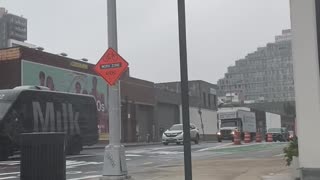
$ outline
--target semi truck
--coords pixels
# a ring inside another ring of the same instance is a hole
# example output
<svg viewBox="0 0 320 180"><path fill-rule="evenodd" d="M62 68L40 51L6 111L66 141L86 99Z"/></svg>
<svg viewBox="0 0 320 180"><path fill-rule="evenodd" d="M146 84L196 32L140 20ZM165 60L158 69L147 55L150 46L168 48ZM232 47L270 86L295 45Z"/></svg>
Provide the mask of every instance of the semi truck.
<svg viewBox="0 0 320 180"><path fill-rule="evenodd" d="M223 140L231 140L233 141L235 131L239 131L243 140L244 136L244 133L247 132L251 134L251 137L255 136L257 130L256 125L256 117L255 113L249 110L237 108L233 109L228 109L226 110L222 108L218 110L218 130L217 135L219 143Z"/></svg>
<svg viewBox="0 0 320 180"><path fill-rule="evenodd" d="M15 151L19 150L19 140L21 133L48 132L66 132L66 154L79 154L83 146L89 146L98 142L98 119L96 102L94 97L90 95L84 95L51 91L37 87L33 89L27 88L19 88L3 90L0 90L0 160L6 160L9 156L13 155Z"/></svg>

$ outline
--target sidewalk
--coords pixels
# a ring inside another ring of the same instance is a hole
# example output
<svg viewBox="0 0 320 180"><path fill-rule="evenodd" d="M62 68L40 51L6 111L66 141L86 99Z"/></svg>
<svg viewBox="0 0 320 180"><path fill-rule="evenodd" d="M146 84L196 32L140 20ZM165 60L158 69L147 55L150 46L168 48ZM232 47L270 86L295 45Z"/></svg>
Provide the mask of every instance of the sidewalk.
<svg viewBox="0 0 320 180"><path fill-rule="evenodd" d="M239 158L235 159L221 158L201 160L196 160L192 161L193 169L192 173L195 180L292 180L290 173L290 169L285 164L285 162L282 156L275 156L271 158ZM165 164L154 167L151 169L145 169L139 172L129 171L128 175L132 177L133 180L184 180L184 168L183 164L179 163L174 165L167 165ZM237 149L240 150L243 148L255 150L261 146L268 145L268 146L277 145L281 145L278 143L266 143L258 144L254 143L250 144L245 144L241 146L235 146L231 143L224 146L216 147L209 150L217 151L221 151ZM138 143L134 144L127 144L127 146L134 145L132 146L143 145L147 143Z"/></svg>
<svg viewBox="0 0 320 180"><path fill-rule="evenodd" d="M285 166L284 162L282 158L269 158L267 159L226 159L204 160L199 160L193 161L193 179L200 180L291 180L289 177L289 168ZM133 177L134 180L183 180L184 176L183 165L172 167L162 166L164 167L159 167L149 172L143 173L145 174L130 172L129 170L129 175Z"/></svg>

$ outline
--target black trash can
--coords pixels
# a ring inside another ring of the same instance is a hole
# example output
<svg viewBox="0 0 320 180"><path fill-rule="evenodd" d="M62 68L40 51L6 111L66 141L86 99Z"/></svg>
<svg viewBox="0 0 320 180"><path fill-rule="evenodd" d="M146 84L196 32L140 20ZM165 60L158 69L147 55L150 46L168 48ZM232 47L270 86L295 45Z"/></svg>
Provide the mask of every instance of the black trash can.
<svg viewBox="0 0 320 180"><path fill-rule="evenodd" d="M21 156L20 171L20 180L66 180L66 170L65 147L65 133L53 133L47 132L45 133L27 133L21 134L20 141Z"/></svg>

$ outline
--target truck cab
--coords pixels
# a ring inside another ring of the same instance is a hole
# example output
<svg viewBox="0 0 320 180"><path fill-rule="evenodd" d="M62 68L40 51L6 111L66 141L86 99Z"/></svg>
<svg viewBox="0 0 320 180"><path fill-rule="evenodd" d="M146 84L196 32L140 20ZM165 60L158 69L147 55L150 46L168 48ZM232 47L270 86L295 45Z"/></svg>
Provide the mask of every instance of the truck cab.
<svg viewBox="0 0 320 180"><path fill-rule="evenodd" d="M218 141L221 142L223 140L232 140L233 142L233 136L235 132L236 131L240 131L242 128L242 124L240 119L225 119L223 120L219 120L220 127L219 128L218 137Z"/></svg>

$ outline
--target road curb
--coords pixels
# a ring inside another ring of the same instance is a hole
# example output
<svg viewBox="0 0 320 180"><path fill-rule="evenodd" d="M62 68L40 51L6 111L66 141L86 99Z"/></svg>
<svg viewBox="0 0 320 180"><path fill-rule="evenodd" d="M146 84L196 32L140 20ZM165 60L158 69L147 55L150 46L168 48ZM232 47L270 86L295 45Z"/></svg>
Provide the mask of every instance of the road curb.
<svg viewBox="0 0 320 180"><path fill-rule="evenodd" d="M162 143L158 142L156 143L145 143L129 144L121 144L125 147L131 147L146 146L155 145L159 145ZM87 146L83 147L84 150L93 149L103 149L109 144L97 144L99 145Z"/></svg>

